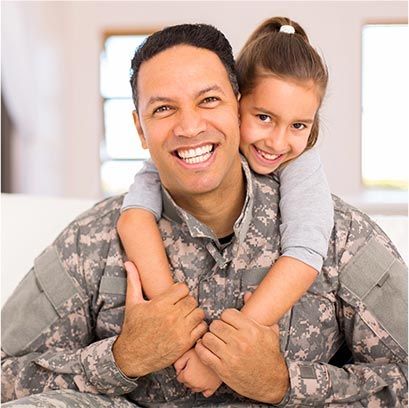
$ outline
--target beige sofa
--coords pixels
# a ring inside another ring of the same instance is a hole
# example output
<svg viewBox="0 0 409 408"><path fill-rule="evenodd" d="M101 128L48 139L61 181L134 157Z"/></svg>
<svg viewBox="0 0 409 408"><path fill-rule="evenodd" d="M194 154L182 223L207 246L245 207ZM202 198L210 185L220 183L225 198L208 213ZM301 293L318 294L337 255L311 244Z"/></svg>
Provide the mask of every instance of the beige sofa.
<svg viewBox="0 0 409 408"><path fill-rule="evenodd" d="M14 195L2 194L1 199L2 224L1 231L1 303L3 304L10 295L18 283L29 270L35 257L48 245L49 245L62 229L79 214L92 206L94 202L90 200L82 200L55 198L20 195ZM397 246L401 254L407 262L408 258L408 222L407 217L395 216L375 216L374 218L391 238Z"/></svg>

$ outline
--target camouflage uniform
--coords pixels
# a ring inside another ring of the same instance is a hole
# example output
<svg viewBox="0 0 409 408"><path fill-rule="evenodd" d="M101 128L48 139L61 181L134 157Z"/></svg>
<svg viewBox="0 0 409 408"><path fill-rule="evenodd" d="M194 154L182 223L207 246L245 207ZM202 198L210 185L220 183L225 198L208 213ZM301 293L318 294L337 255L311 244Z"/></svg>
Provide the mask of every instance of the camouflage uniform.
<svg viewBox="0 0 409 408"><path fill-rule="evenodd" d="M86 393L82 404L79 392L54 391L20 401L17 406L103 406L107 396L111 396L111 406L123 407L132 406L264 406L238 395L224 385L209 399L193 393L177 382L173 367L136 379L127 378L116 368L111 349L123 321L126 279L123 263L124 254L115 228L123 197L117 197L103 201L71 223L48 249L36 259L34 267L21 283L3 310L3 330L2 397L4 401L52 390L70 389ZM407 320L406 269L402 260L385 234L365 215L335 197L335 225L322 272L310 289L280 322L281 347L289 369L291 387L280 406L334 406L355 407L364 406L389 407L405 405L407 400ZM247 194L242 213L234 226L235 236L231 244L221 245L209 229L180 208L164 193L164 213L159 225L175 279L186 283L205 311L209 320L216 319L225 308L241 308L244 291L255 288L280 253L278 194L277 183L273 179L252 174L244 162L247 185ZM340 368L327 363L345 343L352 354L353 362Z"/></svg>

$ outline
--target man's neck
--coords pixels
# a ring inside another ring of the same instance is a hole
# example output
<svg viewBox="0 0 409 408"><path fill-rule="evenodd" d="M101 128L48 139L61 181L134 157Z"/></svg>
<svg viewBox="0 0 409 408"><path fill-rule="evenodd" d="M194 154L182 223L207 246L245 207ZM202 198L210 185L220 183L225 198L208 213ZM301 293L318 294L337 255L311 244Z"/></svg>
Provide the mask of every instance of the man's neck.
<svg viewBox="0 0 409 408"><path fill-rule="evenodd" d="M240 168L234 171L235 174L231 174L228 181L222 187L208 193L204 194L185 197L179 196L174 198L175 202L182 208L191 214L201 222L209 227L219 239L232 233L234 224L239 217L243 208L246 192L245 178L240 163Z"/></svg>

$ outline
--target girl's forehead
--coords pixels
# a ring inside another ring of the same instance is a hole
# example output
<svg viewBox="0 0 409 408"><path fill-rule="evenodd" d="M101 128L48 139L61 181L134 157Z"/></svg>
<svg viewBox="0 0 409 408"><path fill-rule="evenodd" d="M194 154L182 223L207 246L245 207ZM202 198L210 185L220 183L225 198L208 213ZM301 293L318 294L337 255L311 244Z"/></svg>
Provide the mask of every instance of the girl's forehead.
<svg viewBox="0 0 409 408"><path fill-rule="evenodd" d="M270 113L290 121L296 118L305 120L309 120L313 118L319 108L321 100L316 87L312 81L308 82L293 81L269 75L271 76L266 76L260 77L254 87L248 94L243 97L241 108L244 113L247 109Z"/></svg>
<svg viewBox="0 0 409 408"><path fill-rule="evenodd" d="M307 78L309 79L301 79L289 76L281 76L274 74L266 72L260 72L256 77L254 82L256 87L268 84L287 84L299 87L299 88L303 88L307 91L316 90L318 86L313 79Z"/></svg>
<svg viewBox="0 0 409 408"><path fill-rule="evenodd" d="M322 91L318 84L311 79L301 79L290 77L284 77L271 74L261 74L256 77L253 88L249 90L249 94L266 94L266 98L270 93L278 93L291 96L290 95L295 93L299 96L303 96L312 95L321 102L322 98Z"/></svg>

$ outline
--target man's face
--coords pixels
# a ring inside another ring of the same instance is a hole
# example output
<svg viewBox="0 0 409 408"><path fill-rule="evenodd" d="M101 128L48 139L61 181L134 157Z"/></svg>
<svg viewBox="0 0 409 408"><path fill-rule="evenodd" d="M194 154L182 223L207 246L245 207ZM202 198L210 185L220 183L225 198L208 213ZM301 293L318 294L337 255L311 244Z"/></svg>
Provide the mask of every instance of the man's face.
<svg viewBox="0 0 409 408"><path fill-rule="evenodd" d="M238 103L233 91L225 68L216 54L208 50L186 45L179 45L163 51L141 65L138 77L138 112L134 114L135 123L144 148L149 148L151 156L158 169L163 184L175 198L196 194L204 194L217 190L221 192L235 182L232 178L240 167L240 161L238 152L239 138Z"/></svg>

